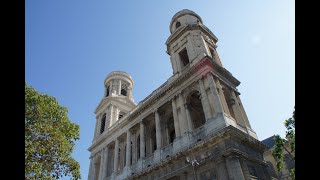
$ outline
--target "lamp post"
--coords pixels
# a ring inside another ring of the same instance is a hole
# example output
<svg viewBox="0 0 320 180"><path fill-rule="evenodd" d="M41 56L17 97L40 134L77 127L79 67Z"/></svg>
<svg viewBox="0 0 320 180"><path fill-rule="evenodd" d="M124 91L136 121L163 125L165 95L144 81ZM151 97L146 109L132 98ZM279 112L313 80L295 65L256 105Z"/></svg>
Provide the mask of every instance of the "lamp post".
<svg viewBox="0 0 320 180"><path fill-rule="evenodd" d="M199 165L199 164L196 159L191 159L190 157L186 157L187 162L191 162L192 167L193 171L194 180L196 180L195 170L194 167L195 165Z"/></svg>

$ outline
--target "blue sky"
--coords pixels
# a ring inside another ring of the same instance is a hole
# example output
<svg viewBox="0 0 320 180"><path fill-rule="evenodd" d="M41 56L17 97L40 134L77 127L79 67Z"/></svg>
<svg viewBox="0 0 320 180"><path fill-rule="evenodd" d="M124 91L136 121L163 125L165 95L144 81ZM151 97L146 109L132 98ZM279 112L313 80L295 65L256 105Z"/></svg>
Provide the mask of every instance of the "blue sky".
<svg viewBox="0 0 320 180"><path fill-rule="evenodd" d="M154 1L141 0L129 1L121 0L117 1L95 0L97 1L70 0L66 1L60 0L51 1L47 0L30 0L25 2L25 74L26 82L40 92L45 93L58 98L60 104L68 108L70 120L80 126L80 140L76 142L73 157L79 162L81 167L82 179L88 179L89 153L87 149L92 142L95 119L94 111L103 96L104 87L103 82L108 73L117 70L127 71L132 76L135 82L133 93L135 104L140 101L169 78L172 74L172 70L169 57L166 53L165 42L169 35L169 24L173 15L183 9L189 9L200 15L204 23L219 39L217 49L223 64L241 83L238 88L241 93L241 99L252 127L256 132L260 141L274 134L284 135L285 131L283 123L285 119L291 117L295 103L295 5L293 0L277 0L255 1L251 0L217 1L208 0L196 1L174 1L170 0Z"/></svg>

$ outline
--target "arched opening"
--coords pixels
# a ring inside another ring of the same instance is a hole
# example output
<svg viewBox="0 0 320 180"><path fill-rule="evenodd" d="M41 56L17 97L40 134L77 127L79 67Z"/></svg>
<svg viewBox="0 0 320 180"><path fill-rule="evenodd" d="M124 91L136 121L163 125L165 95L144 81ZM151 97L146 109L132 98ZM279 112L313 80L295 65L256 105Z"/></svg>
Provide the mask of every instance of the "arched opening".
<svg viewBox="0 0 320 180"><path fill-rule="evenodd" d="M107 86L106 89L106 97L109 96L110 90L109 91L110 87L111 86Z"/></svg>
<svg viewBox="0 0 320 180"><path fill-rule="evenodd" d="M170 135L170 143L174 143L173 142L176 137L175 132L175 130L171 130Z"/></svg>
<svg viewBox="0 0 320 180"><path fill-rule="evenodd" d="M156 132L155 134L156 130L154 127L153 130L150 132L155 132L151 134L152 142L152 153L157 149L156 136Z"/></svg>
<svg viewBox="0 0 320 180"><path fill-rule="evenodd" d="M172 116L167 120L168 124L168 127L167 125L169 136L169 144L173 143L174 139L176 138L174 126L174 120Z"/></svg>
<svg viewBox="0 0 320 180"><path fill-rule="evenodd" d="M182 24L178 21L177 23L176 21L176 29L180 27L181 25Z"/></svg>
<svg viewBox="0 0 320 180"><path fill-rule="evenodd" d="M126 84L122 84L121 87L121 95L127 96L127 92L128 88Z"/></svg>
<svg viewBox="0 0 320 180"><path fill-rule="evenodd" d="M196 129L205 124L205 117L202 104L199 93L198 91L194 91L190 93L187 99L187 103L190 114L194 129Z"/></svg>
<svg viewBox="0 0 320 180"><path fill-rule="evenodd" d="M181 68L185 67L189 62L189 60L188 53L186 48L185 48L178 53L179 55L182 67Z"/></svg>
<svg viewBox="0 0 320 180"><path fill-rule="evenodd" d="M100 133L101 135L103 133L105 129L106 115L107 114L104 114L101 120Z"/></svg>

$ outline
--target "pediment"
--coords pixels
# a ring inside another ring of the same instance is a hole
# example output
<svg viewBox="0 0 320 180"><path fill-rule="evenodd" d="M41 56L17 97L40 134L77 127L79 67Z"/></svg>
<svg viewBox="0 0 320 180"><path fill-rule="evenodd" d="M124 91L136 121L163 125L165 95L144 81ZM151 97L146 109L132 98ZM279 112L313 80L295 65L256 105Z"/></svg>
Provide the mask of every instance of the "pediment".
<svg viewBox="0 0 320 180"><path fill-rule="evenodd" d="M124 106L126 106L132 109L137 106L136 105L135 103L134 103L126 97L124 96L115 96L113 97L104 97L100 102L98 106L97 106L95 110L95 114L103 107L108 104L113 104L115 105L120 104Z"/></svg>

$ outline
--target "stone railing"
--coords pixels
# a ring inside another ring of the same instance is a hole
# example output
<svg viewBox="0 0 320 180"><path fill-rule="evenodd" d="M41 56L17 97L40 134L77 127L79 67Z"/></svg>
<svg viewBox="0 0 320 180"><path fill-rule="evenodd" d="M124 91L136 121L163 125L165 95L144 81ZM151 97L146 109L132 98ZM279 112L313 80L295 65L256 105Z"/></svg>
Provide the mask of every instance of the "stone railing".
<svg viewBox="0 0 320 180"><path fill-rule="evenodd" d="M161 149L161 159L164 159L168 157L166 156L172 156L173 152L173 146L174 145L170 144L166 146Z"/></svg>
<svg viewBox="0 0 320 180"><path fill-rule="evenodd" d="M132 172L137 172L138 168L138 162L136 162L130 166Z"/></svg>
<svg viewBox="0 0 320 180"><path fill-rule="evenodd" d="M154 154L151 155L145 158L143 164L143 168L147 168L147 167L152 165L154 160Z"/></svg>
<svg viewBox="0 0 320 180"><path fill-rule="evenodd" d="M197 129L193 132L192 133L192 140L193 142L197 142L200 141L206 137L206 128L205 130L204 126L201 127Z"/></svg>

